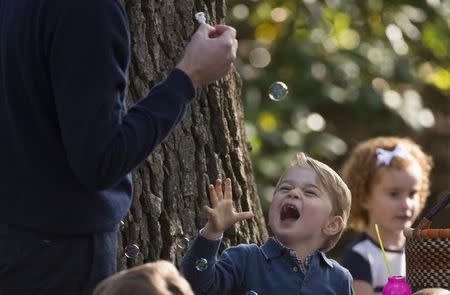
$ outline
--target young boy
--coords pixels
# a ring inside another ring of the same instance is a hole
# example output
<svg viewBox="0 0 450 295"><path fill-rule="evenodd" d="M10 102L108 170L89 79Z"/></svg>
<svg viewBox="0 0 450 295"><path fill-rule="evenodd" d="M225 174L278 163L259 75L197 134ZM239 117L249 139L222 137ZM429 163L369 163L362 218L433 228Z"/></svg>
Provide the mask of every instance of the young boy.
<svg viewBox="0 0 450 295"><path fill-rule="evenodd" d="M276 187L269 213L269 224L275 237L270 238L260 247L254 244L244 244L226 249L218 260L216 256L224 230L239 221L251 218L252 212L233 212L231 181L226 179L224 192L222 192L222 182L217 180L215 186L210 185L209 190L212 209L206 205L204 209L208 215L208 221L188 251L182 262L182 271L196 294L246 294L250 295L265 294L353 294L351 274L336 262L326 257L324 253L334 247L344 230L350 212L351 195L346 185L335 171L326 165L299 152L295 157L291 167L281 176Z"/></svg>

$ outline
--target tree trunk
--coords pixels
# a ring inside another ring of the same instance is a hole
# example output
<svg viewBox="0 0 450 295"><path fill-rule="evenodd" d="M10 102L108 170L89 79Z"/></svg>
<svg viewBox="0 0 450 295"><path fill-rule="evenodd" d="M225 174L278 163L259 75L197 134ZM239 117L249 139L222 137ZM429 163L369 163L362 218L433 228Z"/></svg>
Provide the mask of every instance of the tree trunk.
<svg viewBox="0 0 450 295"><path fill-rule="evenodd" d="M236 210L251 210L256 214L252 220L238 224L225 234L223 246L233 245L242 242L262 242L267 236L264 219L256 189L249 155L249 147L245 135L243 113L240 98L241 80L234 69L224 79L197 90L196 98L192 101L184 119L169 138L138 168L134 172L134 200L130 213L124 220L119 241L118 270L158 259L166 259L178 264L186 251L187 245L206 222L206 216L200 208L208 203L207 186L218 178L230 177L233 184L233 194ZM130 78L128 98L131 105L146 95L149 89L165 77L175 66L182 55L182 51L196 28L195 12L204 11L210 24L223 22L226 9L224 0L213 1L135 0L124 0L131 30L132 62L129 74ZM139 254L126 258L125 249L134 244L140 248Z"/></svg>

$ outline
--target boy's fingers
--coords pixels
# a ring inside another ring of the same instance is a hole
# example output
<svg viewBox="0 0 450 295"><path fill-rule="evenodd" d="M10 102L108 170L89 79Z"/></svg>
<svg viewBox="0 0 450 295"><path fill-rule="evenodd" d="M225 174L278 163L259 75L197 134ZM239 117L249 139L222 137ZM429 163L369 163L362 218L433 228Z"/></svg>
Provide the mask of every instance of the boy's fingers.
<svg viewBox="0 0 450 295"><path fill-rule="evenodd" d="M227 199L232 199L232 191L231 182L230 178L227 178L225 182L225 188L224 197Z"/></svg>
<svg viewBox="0 0 450 295"><path fill-rule="evenodd" d="M223 198L223 194L222 181L221 179L217 179L215 185L215 192L217 196L218 201L221 201Z"/></svg>
<svg viewBox="0 0 450 295"><path fill-rule="evenodd" d="M236 221L237 222L252 218L255 215L252 212L248 211L244 212L242 212L236 213L235 217Z"/></svg>
<svg viewBox="0 0 450 295"><path fill-rule="evenodd" d="M215 188L211 183L208 187L210 199L211 204L214 209L217 206L218 202L217 196L216 193Z"/></svg>
<svg viewBox="0 0 450 295"><path fill-rule="evenodd" d="M213 211L215 210L210 207L206 205L205 204L202 208L204 212L208 214L210 216L214 215L215 212Z"/></svg>

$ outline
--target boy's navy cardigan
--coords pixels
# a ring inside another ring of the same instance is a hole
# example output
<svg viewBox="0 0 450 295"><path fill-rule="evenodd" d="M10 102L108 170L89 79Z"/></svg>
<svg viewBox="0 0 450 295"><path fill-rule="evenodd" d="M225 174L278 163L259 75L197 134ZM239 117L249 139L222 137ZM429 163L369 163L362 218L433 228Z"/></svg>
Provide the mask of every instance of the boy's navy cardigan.
<svg viewBox="0 0 450 295"><path fill-rule="evenodd" d="M167 79L154 87L138 104L126 111L127 74L130 61L130 35L125 10L117 0L1 0L0 8L0 222L51 233L77 234L115 231L121 219L126 215L131 203L132 184L130 171L143 161L149 154L174 128L184 115L187 105L195 94L191 81L182 71L176 69L169 74ZM141 62L142 56L135 61Z"/></svg>

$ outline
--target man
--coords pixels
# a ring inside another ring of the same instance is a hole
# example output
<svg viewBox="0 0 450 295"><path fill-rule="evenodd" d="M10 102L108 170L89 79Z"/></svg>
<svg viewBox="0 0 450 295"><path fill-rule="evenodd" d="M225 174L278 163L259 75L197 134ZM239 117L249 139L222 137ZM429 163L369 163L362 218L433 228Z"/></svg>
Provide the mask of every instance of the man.
<svg viewBox="0 0 450 295"><path fill-rule="evenodd" d="M152 89L147 96L127 111L124 103L130 57L130 35L125 11L117 0L1 0L0 5L0 154L0 283L0 294L89 294L98 281L116 271L117 226L130 207L132 186L130 173L174 128L183 116L187 105L195 95L195 87L215 80L226 74L235 58L237 43L234 29L224 26L201 25L186 48L183 58L166 79Z"/></svg>

